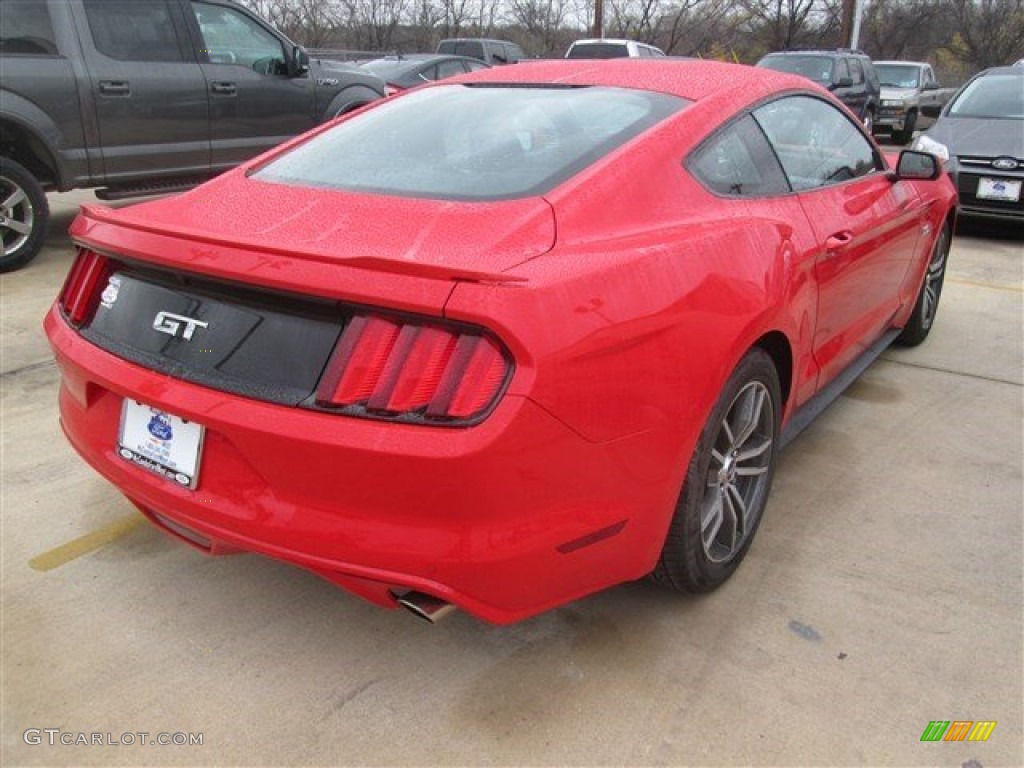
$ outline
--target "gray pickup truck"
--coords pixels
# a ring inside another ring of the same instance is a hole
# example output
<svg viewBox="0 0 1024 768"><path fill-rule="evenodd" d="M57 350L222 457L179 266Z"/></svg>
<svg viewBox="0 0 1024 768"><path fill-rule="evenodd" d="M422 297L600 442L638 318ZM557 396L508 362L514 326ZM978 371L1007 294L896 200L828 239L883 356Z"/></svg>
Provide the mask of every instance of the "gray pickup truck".
<svg viewBox="0 0 1024 768"><path fill-rule="evenodd" d="M41 245L48 219L47 191L94 187L103 200L186 189L328 119L385 96L385 82L355 66L310 59L307 53L249 10L227 0L0 0L0 236L3 242L0 271L14 270L34 258Z"/></svg>
<svg viewBox="0 0 1024 768"><path fill-rule="evenodd" d="M880 106L873 125L873 133L890 133L894 142L898 144L907 144L912 138L915 130L927 127L934 121L922 112L923 106L942 107L952 95L956 89L944 89L939 86L931 66L924 62L902 61L875 61L874 66L881 84Z"/></svg>

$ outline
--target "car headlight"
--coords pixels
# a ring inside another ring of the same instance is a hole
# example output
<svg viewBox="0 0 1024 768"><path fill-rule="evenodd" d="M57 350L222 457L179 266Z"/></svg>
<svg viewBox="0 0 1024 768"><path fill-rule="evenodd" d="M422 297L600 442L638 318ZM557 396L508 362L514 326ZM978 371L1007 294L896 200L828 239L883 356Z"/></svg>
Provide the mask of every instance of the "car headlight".
<svg viewBox="0 0 1024 768"><path fill-rule="evenodd" d="M910 148L916 151L926 152L936 156L945 163L949 161L950 157L950 153L947 146L925 135L921 135L916 138Z"/></svg>
<svg viewBox="0 0 1024 768"><path fill-rule="evenodd" d="M881 105L887 107L900 107L904 106L904 102L901 100L895 99L897 100L882 100Z"/></svg>

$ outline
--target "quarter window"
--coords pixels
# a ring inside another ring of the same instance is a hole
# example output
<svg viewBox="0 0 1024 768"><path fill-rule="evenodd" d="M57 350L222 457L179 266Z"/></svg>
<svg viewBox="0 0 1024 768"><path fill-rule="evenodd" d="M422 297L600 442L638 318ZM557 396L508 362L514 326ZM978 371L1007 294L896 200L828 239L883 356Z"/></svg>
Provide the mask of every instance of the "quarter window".
<svg viewBox="0 0 1024 768"><path fill-rule="evenodd" d="M707 141L694 153L688 165L692 173L711 191L723 196L758 197L784 194L791 191L782 169L763 133L752 117L748 116L737 122L731 124Z"/></svg>
<svg viewBox="0 0 1024 768"><path fill-rule="evenodd" d="M56 55L58 51L52 26L46 5L35 0L3 0L0 4L0 55L16 54L35 55Z"/></svg>
<svg viewBox="0 0 1024 768"><path fill-rule="evenodd" d="M807 96L794 96L777 100L759 108L753 114L774 150L793 189L799 191L838 183L869 174L882 168L879 159L870 143L855 124L839 110L825 101Z"/></svg>
<svg viewBox="0 0 1024 768"><path fill-rule="evenodd" d="M183 57L172 19L170 7L165 0L154 0L150 2L139 2L135 0L84 0L84 7L93 41L97 50L108 57L122 61L175 62L182 61Z"/></svg>

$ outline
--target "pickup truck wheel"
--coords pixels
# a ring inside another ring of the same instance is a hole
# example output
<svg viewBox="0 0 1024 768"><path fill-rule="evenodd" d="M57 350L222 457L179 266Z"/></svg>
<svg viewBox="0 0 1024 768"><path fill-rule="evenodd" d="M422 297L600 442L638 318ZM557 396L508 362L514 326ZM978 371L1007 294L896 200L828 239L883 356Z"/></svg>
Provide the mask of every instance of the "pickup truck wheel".
<svg viewBox="0 0 1024 768"><path fill-rule="evenodd" d="M865 129L868 134L872 134L874 126L874 110L868 109L865 113L863 120L863 124Z"/></svg>
<svg viewBox="0 0 1024 768"><path fill-rule="evenodd" d="M3 248L0 258L0 272L8 272L22 267L34 258L40 250L46 233L49 211L46 194L34 176L18 163L8 158L0 158L0 236Z"/></svg>
<svg viewBox="0 0 1024 768"><path fill-rule="evenodd" d="M916 125L917 117L917 113L913 111L908 114L902 131L893 131L893 139L894 143L904 145L908 143L912 140Z"/></svg>

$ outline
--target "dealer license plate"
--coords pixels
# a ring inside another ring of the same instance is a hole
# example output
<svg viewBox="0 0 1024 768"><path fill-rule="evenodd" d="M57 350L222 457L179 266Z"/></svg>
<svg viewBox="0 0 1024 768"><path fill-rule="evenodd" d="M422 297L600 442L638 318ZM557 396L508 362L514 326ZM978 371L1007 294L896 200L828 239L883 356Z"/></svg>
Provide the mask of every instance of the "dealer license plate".
<svg viewBox="0 0 1024 768"><path fill-rule="evenodd" d="M118 442L118 453L122 458L187 488L195 488L197 480L205 428L198 424L127 398L123 404Z"/></svg>
<svg viewBox="0 0 1024 768"><path fill-rule="evenodd" d="M1009 202L1015 202L1020 201L1022 182L998 179L980 178L976 195L980 199L984 199Z"/></svg>

